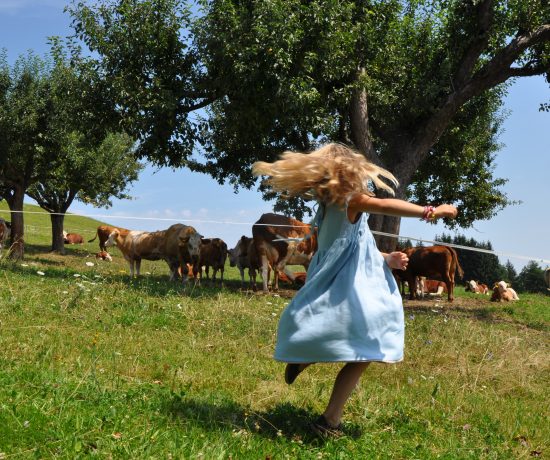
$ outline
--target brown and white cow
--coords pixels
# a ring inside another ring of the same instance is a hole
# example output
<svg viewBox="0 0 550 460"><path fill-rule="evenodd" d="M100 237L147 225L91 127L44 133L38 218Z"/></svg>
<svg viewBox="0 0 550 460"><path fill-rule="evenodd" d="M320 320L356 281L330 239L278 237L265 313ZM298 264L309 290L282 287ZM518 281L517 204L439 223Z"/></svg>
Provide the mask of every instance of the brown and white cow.
<svg viewBox="0 0 550 460"><path fill-rule="evenodd" d="M0 257L2 256L1 252L6 242L9 238L11 234L11 228L9 224L10 223L6 221L2 218L0 218Z"/></svg>
<svg viewBox="0 0 550 460"><path fill-rule="evenodd" d="M65 245L66 244L83 244L84 242L83 238L80 234L74 233L68 233L65 231L63 231L63 236Z"/></svg>
<svg viewBox="0 0 550 460"><path fill-rule="evenodd" d="M202 278L202 270L203 266L207 281L209 278L209 271L211 266L213 271L212 282L215 283L217 272L220 271L220 283L223 284L224 270L228 252L226 243L221 238L203 238L201 240L199 261L197 266L193 267L193 271L194 277L199 279L199 285Z"/></svg>
<svg viewBox="0 0 550 460"><path fill-rule="evenodd" d="M112 260L112 256L106 251L100 251L95 255L96 259L111 262Z"/></svg>
<svg viewBox="0 0 550 460"><path fill-rule="evenodd" d="M513 289L504 281L500 281L494 285L493 289L493 293L491 297L491 301L512 301L519 300L519 297L514 289Z"/></svg>
<svg viewBox="0 0 550 460"><path fill-rule="evenodd" d="M254 244L254 239L243 235L237 243L236 246L228 251L229 261L231 267L237 267L239 270L241 278L241 287L245 288L244 273L245 268L248 268L251 289L256 290L256 273L262 268Z"/></svg>
<svg viewBox="0 0 550 460"><path fill-rule="evenodd" d="M474 280L471 280L466 282L465 292L466 291L476 293L489 295L489 289L487 285Z"/></svg>
<svg viewBox="0 0 550 460"><path fill-rule="evenodd" d="M548 290L550 291L550 266L548 269L547 267L544 273L544 279Z"/></svg>
<svg viewBox="0 0 550 460"><path fill-rule="evenodd" d="M444 293L447 293L447 289L446 285L443 281L428 279L422 276L417 278L417 286L416 293L418 297L424 298L425 295L434 296L440 296Z"/></svg>
<svg viewBox="0 0 550 460"><path fill-rule="evenodd" d="M440 279L445 283L447 290L449 302L454 300L455 273L458 269L459 278L463 278L463 271L459 263L456 252L453 248L442 245L437 245L429 247L417 247L404 249L401 251L408 255L409 261L406 270L394 270L394 273L413 287L410 291L410 300L416 299L416 292L417 278L421 276Z"/></svg>
<svg viewBox="0 0 550 460"><path fill-rule="evenodd" d="M170 268L170 281L179 278L178 270L181 266L183 283L187 282L188 268L187 263L197 265L200 252L201 235L192 227L181 224L174 224L165 230L153 232L137 231L128 231L125 236L115 227L105 244L109 247L116 244L130 265L130 276L134 277L134 264L137 277L140 273L141 260L165 260Z"/></svg>
<svg viewBox="0 0 550 460"><path fill-rule="evenodd" d="M100 251L104 251L107 252L107 248L105 244L108 239L110 234L116 229L123 236L127 234L130 230L121 227L117 227L106 225L101 225L97 227L96 235L92 239L88 240L89 243L94 241L97 238L99 238L99 243Z"/></svg>
<svg viewBox="0 0 550 460"><path fill-rule="evenodd" d="M269 267L273 267L274 277L273 289L278 290L278 271L284 271L290 279L294 281L294 275L290 270L286 269L286 265L302 265L307 269L314 253L317 249L317 242L316 233L312 232L309 225L289 217L271 213L266 213L253 225L252 230L254 243L262 268L263 291L268 292L268 275ZM287 239L296 239L296 241L289 240Z"/></svg>

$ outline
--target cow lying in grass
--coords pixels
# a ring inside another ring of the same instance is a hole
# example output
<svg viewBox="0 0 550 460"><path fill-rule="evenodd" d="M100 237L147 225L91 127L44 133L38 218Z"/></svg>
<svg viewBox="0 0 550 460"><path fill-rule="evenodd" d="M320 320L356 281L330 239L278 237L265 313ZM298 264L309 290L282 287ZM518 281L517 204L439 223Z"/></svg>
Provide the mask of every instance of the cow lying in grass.
<svg viewBox="0 0 550 460"><path fill-rule="evenodd" d="M470 292L484 294L488 295L489 293L489 289L487 285L473 280L469 280L471 281L467 281L466 285L465 290Z"/></svg>
<svg viewBox="0 0 550 460"><path fill-rule="evenodd" d="M68 233L65 231L63 231L63 236L65 245L66 244L83 244L84 242L83 238L80 234L74 233Z"/></svg>
<svg viewBox="0 0 550 460"><path fill-rule="evenodd" d="M519 300L519 297L514 289L512 289L504 280L494 284L493 293L491 297L491 301L512 301Z"/></svg>

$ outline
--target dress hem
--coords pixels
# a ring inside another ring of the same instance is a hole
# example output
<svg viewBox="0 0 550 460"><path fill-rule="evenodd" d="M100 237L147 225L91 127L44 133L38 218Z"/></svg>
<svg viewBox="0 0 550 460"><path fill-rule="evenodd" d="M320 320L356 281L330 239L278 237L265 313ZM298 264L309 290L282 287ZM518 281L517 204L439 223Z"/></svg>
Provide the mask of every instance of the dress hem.
<svg viewBox="0 0 550 460"><path fill-rule="evenodd" d="M346 359L338 360L317 360L319 359L311 360L287 360L281 359L274 357L274 360L280 362L294 364L317 363L342 363L365 362L377 362L387 364L394 364L404 361L404 357L397 360L372 359L358 359L344 360Z"/></svg>

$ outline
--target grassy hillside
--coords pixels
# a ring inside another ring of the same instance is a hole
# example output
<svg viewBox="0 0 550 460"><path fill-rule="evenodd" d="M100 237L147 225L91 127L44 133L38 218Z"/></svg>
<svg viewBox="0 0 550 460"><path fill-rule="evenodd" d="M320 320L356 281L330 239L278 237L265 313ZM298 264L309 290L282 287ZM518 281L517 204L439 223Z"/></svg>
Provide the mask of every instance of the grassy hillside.
<svg viewBox="0 0 550 460"><path fill-rule="evenodd" d="M27 259L16 264L0 259L0 458L111 458L298 459L436 458L459 459L548 457L549 421L548 401L550 300L547 296L523 295L517 304L495 304L460 289L453 306L442 300L406 301L406 361L396 365L371 365L345 412L345 438L323 442L312 435L307 425L325 406L338 365L311 365L290 388L283 381L283 365L272 360L278 317L294 292L290 290L264 295L240 290L236 270L228 268L225 288L183 286L168 282L165 262L148 262L140 279L129 280L126 265L115 251L114 263L98 262L92 257L98 249L97 242L70 247L68 256L49 255L48 215L27 215L26 224L37 229L27 233ZM65 227L91 239L99 222L75 217Z"/></svg>

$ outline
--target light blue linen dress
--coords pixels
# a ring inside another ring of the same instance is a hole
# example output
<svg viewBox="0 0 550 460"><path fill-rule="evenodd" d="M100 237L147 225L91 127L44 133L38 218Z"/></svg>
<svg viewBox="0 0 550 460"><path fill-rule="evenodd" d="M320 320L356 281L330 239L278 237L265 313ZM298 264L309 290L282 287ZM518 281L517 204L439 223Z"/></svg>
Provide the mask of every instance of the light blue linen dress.
<svg viewBox="0 0 550 460"><path fill-rule="evenodd" d="M355 224L349 222L346 209L335 205L321 206L317 216L319 229L318 250L312 260L307 273L307 282L298 292L283 312L279 322L277 342L274 358L280 361L294 363L375 361L396 362L403 360L404 336L404 314L401 296L393 274L377 248L367 222L368 214L362 213Z"/></svg>

